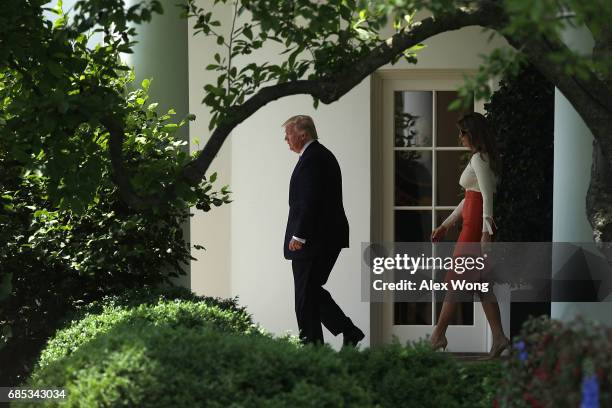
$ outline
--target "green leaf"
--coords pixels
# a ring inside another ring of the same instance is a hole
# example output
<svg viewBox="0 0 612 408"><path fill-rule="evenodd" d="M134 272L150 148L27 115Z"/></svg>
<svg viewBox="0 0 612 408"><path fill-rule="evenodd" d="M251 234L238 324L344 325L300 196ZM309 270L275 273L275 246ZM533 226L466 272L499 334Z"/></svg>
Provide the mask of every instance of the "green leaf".
<svg viewBox="0 0 612 408"><path fill-rule="evenodd" d="M176 124L167 124L163 126L162 131L167 132L171 132L175 131L178 127L178 125Z"/></svg>
<svg viewBox="0 0 612 408"><path fill-rule="evenodd" d="M447 110L452 111L458 110L462 107L463 103L461 99L456 99L450 103Z"/></svg>
<svg viewBox="0 0 612 408"><path fill-rule="evenodd" d="M53 26L54 29L59 29L65 26L66 24L66 19L64 16L60 16L62 17L57 18L54 23Z"/></svg>
<svg viewBox="0 0 612 408"><path fill-rule="evenodd" d="M422 43L419 43L409 48L408 50L414 52L418 51L426 47L426 45Z"/></svg>
<svg viewBox="0 0 612 408"><path fill-rule="evenodd" d="M245 26L245 28L243 30L243 34L250 40L254 39L253 38L253 36L251 28L249 26Z"/></svg>

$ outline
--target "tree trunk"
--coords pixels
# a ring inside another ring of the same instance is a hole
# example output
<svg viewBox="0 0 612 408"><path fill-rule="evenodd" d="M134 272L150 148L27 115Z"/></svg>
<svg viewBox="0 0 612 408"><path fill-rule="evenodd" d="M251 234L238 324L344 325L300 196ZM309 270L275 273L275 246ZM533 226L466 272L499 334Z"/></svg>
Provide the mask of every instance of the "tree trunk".
<svg viewBox="0 0 612 408"><path fill-rule="evenodd" d="M591 180L587 194L586 203L587 217L593 229L593 238L596 243L612 242L612 159L604 156L600 142L596 140L593 144L593 162L591 170ZM612 137L612 120L610 123L602 129L600 134L607 134L607 138ZM606 257L612 264L612 254ZM604 251L605 254L610 251Z"/></svg>
<svg viewBox="0 0 612 408"><path fill-rule="evenodd" d="M598 136L593 144L593 162L591 172L591 180L586 200L587 216L593 229L593 238L596 243L612 242L612 155L607 147L612 146L612 112L602 108L594 129L592 128L594 135ZM612 29L607 27L602 30L600 37L595 39L595 44L593 50L593 59L600 61L608 61L612 53ZM612 101L612 78L601 75L597 75L608 92L607 102ZM612 263L612 252L602 248L607 260Z"/></svg>

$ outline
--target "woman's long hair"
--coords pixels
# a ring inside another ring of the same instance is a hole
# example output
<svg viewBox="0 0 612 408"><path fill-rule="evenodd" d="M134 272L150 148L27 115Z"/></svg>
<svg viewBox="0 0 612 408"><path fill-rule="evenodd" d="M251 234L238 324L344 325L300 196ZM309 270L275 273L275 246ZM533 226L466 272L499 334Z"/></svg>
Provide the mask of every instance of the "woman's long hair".
<svg viewBox="0 0 612 408"><path fill-rule="evenodd" d="M488 123L487 119L481 114L476 112L472 112L464 115L457 121L457 125L461 133L466 134L471 145L475 153L478 152L486 154L489 161L489 165L493 172L498 175L501 169L501 165L499 155L496 147L495 136Z"/></svg>

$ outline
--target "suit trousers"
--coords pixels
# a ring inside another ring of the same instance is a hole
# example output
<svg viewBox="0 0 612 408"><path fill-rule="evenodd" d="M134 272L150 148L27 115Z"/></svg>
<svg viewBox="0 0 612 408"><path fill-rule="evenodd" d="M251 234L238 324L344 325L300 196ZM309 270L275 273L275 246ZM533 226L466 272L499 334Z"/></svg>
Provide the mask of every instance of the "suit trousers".
<svg viewBox="0 0 612 408"><path fill-rule="evenodd" d="M335 336L345 331L354 324L344 313L334 300L329 292L322 287L327 281L333 267L339 255L341 248L336 249L328 249L316 252L312 258L292 260L292 266L294 278L295 296L295 307L301 342L306 343L323 343L323 335L321 323Z"/></svg>

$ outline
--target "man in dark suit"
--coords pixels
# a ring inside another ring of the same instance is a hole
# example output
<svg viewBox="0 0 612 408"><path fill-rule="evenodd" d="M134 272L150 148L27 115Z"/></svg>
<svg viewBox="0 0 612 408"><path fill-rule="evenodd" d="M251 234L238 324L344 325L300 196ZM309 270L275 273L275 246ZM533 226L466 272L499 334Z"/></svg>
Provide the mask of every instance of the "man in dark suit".
<svg viewBox="0 0 612 408"><path fill-rule="evenodd" d="M289 214L284 243L284 256L292 261L295 291L295 308L301 341L305 343L323 343L322 322L333 335L343 334L343 344L354 346L364 338L364 333L352 323L335 302L328 291L322 287L326 282L342 248L349 247L349 228L342 201L342 184L340 167L335 157L330 151L317 141L317 134L312 118L305 115L297 115L284 122L285 137L290 149L301 155L291 177L289 193Z"/></svg>

